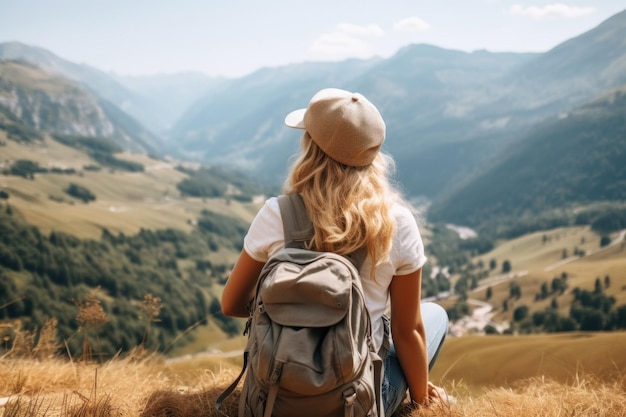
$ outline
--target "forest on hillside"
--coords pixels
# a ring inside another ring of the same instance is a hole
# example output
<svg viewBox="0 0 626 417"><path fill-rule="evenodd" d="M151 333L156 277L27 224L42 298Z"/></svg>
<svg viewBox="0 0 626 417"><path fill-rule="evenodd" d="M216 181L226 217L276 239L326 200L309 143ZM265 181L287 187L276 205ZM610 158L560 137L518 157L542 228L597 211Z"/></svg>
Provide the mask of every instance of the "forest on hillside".
<svg viewBox="0 0 626 417"><path fill-rule="evenodd" d="M551 118L533 127L524 139L510 148L495 161L492 167L433 204L429 212L431 219L451 222L476 228L481 231L509 238L533 231L575 224L592 224L597 231L608 233L626 228L626 139L626 120L623 115L626 110L626 89L621 88L557 118Z"/></svg>
<svg viewBox="0 0 626 417"><path fill-rule="evenodd" d="M54 231L46 236L35 227L24 223L8 202L0 205L0 320L20 320L22 330L35 331L42 328L48 319L56 319L60 339L66 342L70 355L81 355L83 347L80 333L89 331L99 340L93 348L95 354L105 358L143 344L154 350L163 351L189 327L205 322L210 313L219 313L219 303L209 291L212 285L223 283L231 265L211 263L206 254L224 247L240 250L247 225L237 219L208 211L202 212L194 232L188 233L172 229L154 230L142 230L134 236L114 235L104 229L100 240L79 239L71 235ZM77 319L80 305L90 299L97 301L107 319L92 326ZM145 298L159 299L158 320L149 325L150 317L145 317ZM210 317L229 334L239 332L236 321L217 314ZM5 330L7 340L11 340L11 330ZM3 349L9 349L11 345L6 343ZM147 336L146 331L149 327L153 329Z"/></svg>

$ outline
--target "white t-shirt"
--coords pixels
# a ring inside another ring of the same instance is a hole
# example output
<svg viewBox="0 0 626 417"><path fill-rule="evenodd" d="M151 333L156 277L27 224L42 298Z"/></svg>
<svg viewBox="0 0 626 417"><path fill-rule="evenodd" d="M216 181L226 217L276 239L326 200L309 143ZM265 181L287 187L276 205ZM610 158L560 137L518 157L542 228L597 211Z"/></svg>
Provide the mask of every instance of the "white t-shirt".
<svg viewBox="0 0 626 417"><path fill-rule="evenodd" d="M372 265L369 256L365 260L360 271L366 304L371 316L373 328L374 343L377 350L381 346L384 332L381 318L385 311L389 298L389 287L393 277L407 275L414 272L423 266L426 261L422 239L415 219L409 209L396 203L392 208L391 212L396 222L396 232L393 238L389 259L378 266L375 275L375 281L370 278L370 274ZM244 249L254 260L264 263L273 255L284 247L284 239L282 221L277 198L273 197L267 200L254 219L244 240Z"/></svg>

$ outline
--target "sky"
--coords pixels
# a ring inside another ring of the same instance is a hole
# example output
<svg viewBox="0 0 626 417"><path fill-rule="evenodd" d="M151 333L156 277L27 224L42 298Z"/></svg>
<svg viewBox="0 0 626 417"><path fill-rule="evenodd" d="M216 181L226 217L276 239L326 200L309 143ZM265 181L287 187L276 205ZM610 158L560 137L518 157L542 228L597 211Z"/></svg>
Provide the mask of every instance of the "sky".
<svg viewBox="0 0 626 417"><path fill-rule="evenodd" d="M263 67L274 67L310 61L336 61L352 58L389 57L406 45L420 43L469 52L483 49L494 52L545 52L562 42L588 31L613 15L626 9L625 0L566 0L562 3L537 0L311 0L303 1L267 0L0 0L0 42L16 41L44 48L65 59L122 75L146 75L162 73L200 72L213 76L241 77Z"/></svg>

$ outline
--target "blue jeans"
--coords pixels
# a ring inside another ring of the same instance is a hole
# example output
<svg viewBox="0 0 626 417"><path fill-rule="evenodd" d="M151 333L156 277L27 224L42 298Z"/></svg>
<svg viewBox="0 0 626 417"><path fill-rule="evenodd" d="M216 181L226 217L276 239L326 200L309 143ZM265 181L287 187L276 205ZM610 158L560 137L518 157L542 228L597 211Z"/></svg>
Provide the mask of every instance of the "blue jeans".
<svg viewBox="0 0 626 417"><path fill-rule="evenodd" d="M392 343L388 354L385 360L382 393L386 417L391 416L396 410L405 398L408 385L402 370ZM435 362L448 330L448 317L446 311L436 303L427 302L421 304L421 312L426 334L426 345L428 356L428 365L430 371Z"/></svg>

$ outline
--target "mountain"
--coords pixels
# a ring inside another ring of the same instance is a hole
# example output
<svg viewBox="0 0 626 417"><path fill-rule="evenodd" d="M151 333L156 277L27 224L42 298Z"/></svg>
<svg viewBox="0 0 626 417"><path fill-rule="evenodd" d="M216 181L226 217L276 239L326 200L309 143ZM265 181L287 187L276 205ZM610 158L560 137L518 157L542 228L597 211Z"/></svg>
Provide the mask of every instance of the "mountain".
<svg viewBox="0 0 626 417"><path fill-rule="evenodd" d="M569 40L517 68L501 80L498 87L501 91L500 96L490 105L485 108L489 113L502 116L510 116L510 113L523 112L525 117L519 118L518 123L526 123L530 120L542 120L547 113L556 114L587 101L604 91L626 84L626 10L611 17L593 29ZM512 116L511 122L516 125L516 120Z"/></svg>
<svg viewBox="0 0 626 417"><path fill-rule="evenodd" d="M396 150L400 176L410 193L423 193L435 198L451 190L462 188L467 180L487 166L513 143L524 138L526 133L534 124L572 108L626 82L626 45L626 12L610 18L594 29L566 42L543 54L536 54L521 62L502 68L502 73L486 72L493 77L474 77L479 71L461 78L445 100L433 103L428 99L435 83L426 84L422 91L415 91L416 97L427 94L420 110L418 102L407 106L429 116L430 125L416 123L418 112L411 115L407 110L404 118L405 128L397 134L409 143L402 149ZM503 64L495 61L481 70ZM423 136L429 137L429 143L425 143ZM411 168L403 173L403 166Z"/></svg>
<svg viewBox="0 0 626 417"><path fill-rule="evenodd" d="M262 69L240 79L212 79L196 74L131 78L117 76L117 81L103 73L92 73L88 67L70 65L65 61L19 44L4 44L4 51L19 49L23 55L52 67L61 66L89 74L82 77L91 85L98 85L90 78L97 75L119 87L120 97L132 90L143 97L150 97L154 111L163 125L168 125L183 108L193 101L165 134L164 152L176 157L243 170L260 181L274 185L282 183L292 155L297 152L300 132L284 127L283 118L292 109L303 107L317 90L328 86L362 92L378 106L387 123L387 138L383 149L396 158L398 179L409 197L424 196L440 204L489 171L497 163L510 157L543 126L544 120L553 120L626 83L626 10L608 19L593 29L540 54L494 53L486 51L462 52L421 44L407 46L388 59L352 60L335 63L309 63ZM126 107L118 106L121 118ZM161 116L167 110L169 117Z"/></svg>
<svg viewBox="0 0 626 417"><path fill-rule="evenodd" d="M444 49L429 45L412 45L403 49L348 85L348 89L363 91L380 109L387 123L387 135L386 150L392 154L397 162L399 178L411 195L436 196L452 184L457 177L462 177L496 152L501 142L509 142L512 138L499 139L502 131L502 121L474 110L492 99L496 82L512 70L534 58L537 54L495 53L480 51L470 53Z"/></svg>
<svg viewBox="0 0 626 417"><path fill-rule="evenodd" d="M444 49L429 45L410 45L388 59L372 61L355 61L331 64L307 64L265 69L225 86L222 93L212 94L197 102L174 127L171 133L181 155L215 163L227 163L252 173L260 179L277 183L282 181L289 156L297 151L297 133L283 127L282 120L289 110L305 106L316 89L330 86L361 92L377 104L387 123L388 133L384 149L396 158L399 178L408 194L434 198L458 188L516 141L521 140L534 124L572 108L626 82L626 46L626 11L605 21L597 27L542 54L491 53L483 50L469 53Z"/></svg>
<svg viewBox="0 0 626 417"><path fill-rule="evenodd" d="M509 149L507 155L503 157L492 167L459 190L436 201L429 210L429 218L485 229L501 224L503 219L521 219L536 216L551 211L569 209L605 202L623 203L626 198L626 84L586 104L537 125L521 140Z"/></svg>
<svg viewBox="0 0 626 417"><path fill-rule="evenodd" d="M186 73L162 74L130 76L125 75L111 74L112 77L129 90L139 94L143 98L149 100L155 112L154 116L158 116L158 123L151 122L150 126L163 136L166 136L168 131L183 114L189 108L198 100L204 96L216 94L230 80L220 77L210 77L201 73L190 72Z"/></svg>
<svg viewBox="0 0 626 417"><path fill-rule="evenodd" d="M217 92L201 99L183 115L169 133L169 144L176 147L173 152L186 157L232 166L254 174L256 178L275 184L282 182L289 157L298 150L298 133L284 127L283 120L288 111L304 106L317 90L327 86L344 84L356 75L365 71L375 64L376 60L350 60L340 63L313 63L261 69L246 77L228 82Z"/></svg>
<svg viewBox="0 0 626 417"><path fill-rule="evenodd" d="M52 74L56 74L79 83L85 88L90 89L96 94L114 105L137 120L154 134L165 128L162 122L163 115L153 101L134 92L122 85L112 77L100 70L87 65L74 63L60 57L45 49L16 42L0 43L0 60L18 60L31 63Z"/></svg>
<svg viewBox="0 0 626 417"><path fill-rule="evenodd" d="M288 111L305 106L317 90L331 86L362 92L376 104L387 121L389 139L384 146L393 154L401 154L411 149L424 149L415 142L435 144L443 137L455 138L454 132L466 132L468 123L450 118L445 109L448 102L455 99L458 88L475 89L483 81L501 76L509 69L533 56L524 54L495 54L480 52L471 54L424 45L417 45L403 50L389 60L351 60L339 63L308 63L283 67L263 69L225 86L222 93L210 95L196 103L173 128L170 134L179 147L179 151L188 157L203 159L216 163L227 163L252 173L262 180L281 183L285 174L289 157L297 151L299 133L284 127L283 120ZM410 160L406 160L407 167L412 165Z"/></svg>
<svg viewBox="0 0 626 417"><path fill-rule="evenodd" d="M0 61L0 106L10 113L24 125L37 131L44 131L52 133L88 137L100 137L113 139L125 149L147 153L158 152L158 140L133 119L110 103L94 94L75 82L47 72L31 64L14 61Z"/></svg>

